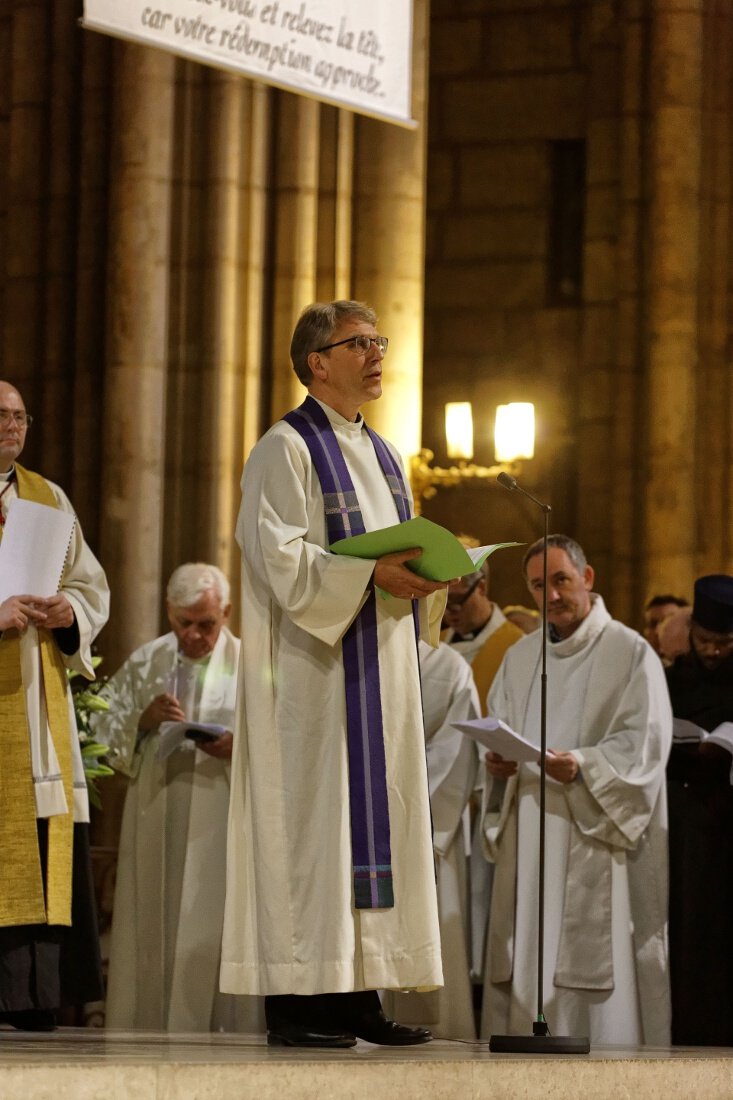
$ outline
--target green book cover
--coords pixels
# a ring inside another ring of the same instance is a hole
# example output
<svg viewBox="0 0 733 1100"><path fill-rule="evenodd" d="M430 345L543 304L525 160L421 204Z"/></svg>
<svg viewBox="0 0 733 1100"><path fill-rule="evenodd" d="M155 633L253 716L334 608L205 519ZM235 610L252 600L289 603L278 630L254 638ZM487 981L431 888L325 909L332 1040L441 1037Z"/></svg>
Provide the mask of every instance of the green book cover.
<svg viewBox="0 0 733 1100"><path fill-rule="evenodd" d="M516 542L503 542L468 550L460 542L451 531L421 516L375 531L339 540L329 546L333 553L363 558L376 559L388 554L420 547L422 555L405 563L408 568L425 579L437 581L449 581L476 571L494 551L502 548L523 545Z"/></svg>

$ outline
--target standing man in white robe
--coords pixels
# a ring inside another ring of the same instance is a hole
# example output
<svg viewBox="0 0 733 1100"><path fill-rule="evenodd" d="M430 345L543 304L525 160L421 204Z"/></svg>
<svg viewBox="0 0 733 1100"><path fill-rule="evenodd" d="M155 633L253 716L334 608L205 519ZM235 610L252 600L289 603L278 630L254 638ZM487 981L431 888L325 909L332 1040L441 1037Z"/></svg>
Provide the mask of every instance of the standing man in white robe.
<svg viewBox="0 0 733 1100"><path fill-rule="evenodd" d="M553 1034L589 1035L592 1042L622 1045L668 1045L671 1036L667 933L667 813L664 775L671 742L671 709L661 662L641 636L610 617L600 596L591 592L595 575L579 545L565 535L552 535L548 543L547 775L544 1012ZM496 864L488 942L482 1033L529 1034L536 1015L538 822L539 765L517 764L489 752L484 828L489 856ZM536 631L509 649L489 695L489 713L539 745L541 639ZM525 578L539 607L543 596L543 539L529 547L524 560Z"/></svg>
<svg viewBox="0 0 733 1100"><path fill-rule="evenodd" d="M97 737L110 746L109 763L130 778L123 814L112 924L106 1018L108 1027L194 1032L261 1030L260 1006L250 999L225 997L218 989L225 886L225 857L232 737L240 643L226 627L230 611L229 582L220 569L207 563L188 563L174 570L167 587L167 612L172 631L137 649L102 689L110 709L94 717ZM160 724L187 720L222 726L228 731L210 744L187 740L163 761L158 757Z"/></svg>
<svg viewBox="0 0 733 1100"><path fill-rule="evenodd" d="M470 664L477 690L482 714L486 715L486 703L489 691L507 649L524 635L518 627L507 620L499 606L490 599L490 572L488 560L480 570L450 584L444 619L446 630L442 638ZM480 986L483 981L485 951L494 868L485 858L480 824L475 813L471 837L469 880L470 900L470 955L472 980ZM479 784L474 799L474 806L480 806L485 775L482 768L477 778Z"/></svg>
<svg viewBox="0 0 733 1100"><path fill-rule="evenodd" d="M58 593L49 598L17 593L0 604L0 736L2 743L0 790L0 1020L24 1030L50 1030L55 1026L56 1010L63 1005L78 1005L102 997L102 981L88 839L89 805L72 700L66 673L70 669L94 680L91 644L109 616L109 592L104 572L86 543L77 520L72 531ZM73 508L63 490L18 463L32 420L16 387L0 381L0 536L12 501L17 497L73 514Z"/></svg>
<svg viewBox="0 0 733 1100"><path fill-rule="evenodd" d="M454 728L452 723L480 718L479 699L470 666L451 646L443 643L436 649L421 641L419 647L423 694L426 747L433 828L433 844L436 860L444 988L428 993L390 994L389 1007L400 1021L426 1023L436 1037L471 1041L477 1039L469 961L468 870L464 821L468 829L467 808L474 788L479 762L474 742Z"/></svg>
<svg viewBox="0 0 733 1100"><path fill-rule="evenodd" d="M414 613L424 634L437 644L446 586L422 579L404 565L418 550L389 555L376 562L331 554L321 478L338 467L338 490L325 494L329 509L368 531L396 524L412 505L396 451L366 428L359 407L381 395L386 339L377 333L375 312L358 301L310 305L298 321L290 347L294 369L310 393L303 406L270 429L253 450L246 467L237 536L243 551L243 637L229 830L227 891L222 968L223 991L265 995L269 1043L293 1046L352 1046L358 1037L389 1046L430 1040L429 1030L398 1025L383 1014L376 989L434 988L443 984ZM354 854L362 836L351 824L363 801L352 797L350 783L364 760L351 758L351 692L361 695L356 717L382 723L377 742L367 749L367 782L383 776L392 862L371 858L366 871ZM366 672L347 676L346 651L369 607L375 624L368 641L378 644L378 662L366 663ZM329 467L319 469L300 427L310 425ZM377 673L377 690L364 694L365 676ZM386 881L394 899L380 894ZM373 764L380 752L382 769Z"/></svg>

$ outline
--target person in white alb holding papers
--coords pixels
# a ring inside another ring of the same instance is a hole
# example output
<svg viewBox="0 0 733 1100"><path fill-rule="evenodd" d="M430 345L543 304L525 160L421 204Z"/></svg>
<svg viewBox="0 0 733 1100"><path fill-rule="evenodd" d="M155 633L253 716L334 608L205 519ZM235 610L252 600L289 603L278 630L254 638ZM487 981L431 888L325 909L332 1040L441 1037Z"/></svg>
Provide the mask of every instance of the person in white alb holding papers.
<svg viewBox="0 0 733 1100"><path fill-rule="evenodd" d="M469 665L453 648L443 643L436 649L421 641L419 647L428 774L437 882L444 988L427 993L386 993L385 1008L403 1023L420 1023L428 1026L436 1037L475 1041L476 1029L469 969L469 936L470 926L464 817L474 786L479 760L475 745L454 727L453 723L476 719L480 712L478 696Z"/></svg>
<svg viewBox="0 0 733 1100"><path fill-rule="evenodd" d="M221 975L222 990L265 995L269 1044L296 1047L350 1047L359 1039L390 1046L427 1042L431 1032L398 1024L382 1012L378 989L439 988L442 976L416 636L418 631L435 645L444 604L443 583L425 580L404 566L417 550L388 554L376 561L330 554L327 547L341 538L377 530L410 519L411 496L397 452L364 422L360 406L380 396L387 338L377 332L375 312L361 302L339 301L309 305L297 322L291 342L293 368L309 392L302 405L269 430L252 451L246 466L237 538L243 550L242 591L244 630L228 837L227 889Z"/></svg>
<svg viewBox="0 0 733 1100"><path fill-rule="evenodd" d="M550 535L548 543L547 761L544 1013L553 1034L588 1035L592 1042L626 1045L668 1045L671 1031L667 936L667 814L664 778L672 731L671 710L661 663L645 639L610 616L600 595L592 592L594 573L579 545L565 535ZM487 949L482 1034L527 1034L536 1010L539 767L488 753L484 832L488 855L496 864ZM539 744L541 638L538 631L509 648L489 694L488 711L527 739ZM525 578L539 607L543 596L543 539L531 545L524 558Z"/></svg>
<svg viewBox="0 0 733 1100"><path fill-rule="evenodd" d="M44 598L32 593L11 594L0 606L0 735L2 739L2 780L0 794L0 1020L21 1029L44 1030L55 1026L55 1012L63 1004L80 1004L102 996L97 933L89 859L87 791L66 670L74 670L93 680L90 645L108 617L109 593L103 570L86 544L78 522L74 525L58 594ZM0 514L4 528L13 499L19 498L74 514L69 500L59 487L18 464L31 420L18 389L0 381Z"/></svg>
<svg viewBox="0 0 733 1100"><path fill-rule="evenodd" d="M237 671L241 643L228 629L230 584L220 569L207 563L187 563L174 570L167 587L167 610L171 631L134 651L100 693L111 709L94 717L94 728L99 739L110 746L110 764L130 778L123 815L111 938L106 1024L110 1027L192 1032L260 1030L260 1003L254 998L227 997L217 991L224 906L226 837ZM226 731L212 742L187 740L163 760L159 753L161 724L186 721L221 727Z"/></svg>

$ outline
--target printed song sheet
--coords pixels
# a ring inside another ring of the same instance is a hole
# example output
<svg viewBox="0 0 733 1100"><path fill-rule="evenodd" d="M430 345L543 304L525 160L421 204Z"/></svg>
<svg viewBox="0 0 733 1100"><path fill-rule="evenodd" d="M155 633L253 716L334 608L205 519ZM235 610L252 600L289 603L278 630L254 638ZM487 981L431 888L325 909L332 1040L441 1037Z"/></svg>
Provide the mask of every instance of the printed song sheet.
<svg viewBox="0 0 733 1100"><path fill-rule="evenodd" d="M58 591L75 522L74 514L28 500L17 498L10 503L0 549L0 603L11 596L28 595L43 597L55 595Z"/></svg>

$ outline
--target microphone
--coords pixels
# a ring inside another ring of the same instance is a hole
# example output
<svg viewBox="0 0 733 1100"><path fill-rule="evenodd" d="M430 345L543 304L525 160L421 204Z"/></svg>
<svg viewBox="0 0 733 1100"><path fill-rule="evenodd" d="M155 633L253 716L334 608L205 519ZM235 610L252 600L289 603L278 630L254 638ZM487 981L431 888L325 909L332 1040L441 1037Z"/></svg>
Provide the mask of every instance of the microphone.
<svg viewBox="0 0 733 1100"><path fill-rule="evenodd" d="M548 516L552 509L550 505L542 502L522 487L514 477L505 472L501 472L497 477L497 481L501 486L510 491L517 491L532 501Z"/></svg>
<svg viewBox="0 0 733 1100"><path fill-rule="evenodd" d="M518 488L518 484L515 478L505 472L501 472L497 477L497 482L509 491L513 491Z"/></svg>
<svg viewBox="0 0 733 1100"><path fill-rule="evenodd" d="M589 1053L590 1046L588 1038L571 1036L551 1036L544 1012L545 873L546 811L547 700L547 606L549 518L551 506L539 500L521 486L513 476L503 471L497 477L497 482L509 491L518 491L539 507L544 515L544 536L542 549L543 567L540 697L540 795L538 886L537 936L537 1013L533 1022L531 1036L513 1035L491 1035L489 1051L511 1053Z"/></svg>

